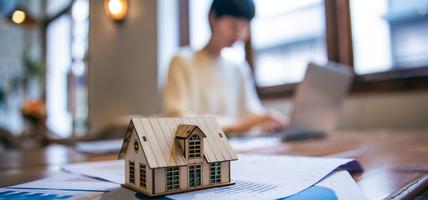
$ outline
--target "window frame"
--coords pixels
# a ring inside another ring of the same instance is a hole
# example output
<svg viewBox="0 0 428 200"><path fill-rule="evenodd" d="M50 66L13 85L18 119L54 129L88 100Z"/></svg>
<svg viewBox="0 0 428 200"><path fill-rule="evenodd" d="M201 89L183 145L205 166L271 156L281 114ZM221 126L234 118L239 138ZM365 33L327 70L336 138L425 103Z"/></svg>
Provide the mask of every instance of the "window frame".
<svg viewBox="0 0 428 200"><path fill-rule="evenodd" d="M135 162L133 161L128 161L129 173L129 181L130 183L135 185Z"/></svg>
<svg viewBox="0 0 428 200"><path fill-rule="evenodd" d="M140 174L139 179L139 183L141 188L146 188L147 186L147 169L145 164L141 163L140 162L139 168L140 166L139 170Z"/></svg>
<svg viewBox="0 0 428 200"><path fill-rule="evenodd" d="M324 0L325 9L327 60L347 65L354 69L354 64L351 23L350 0ZM355 74L355 80L352 85L351 90L351 94L371 93L385 92L386 93L391 92L428 89L428 65L417 67L391 70L375 73L361 75ZM289 83L271 86L260 86L256 85L257 92L262 99L290 97L295 93L298 83ZM190 46L189 4L189 0L179 0L179 30L180 46ZM251 40L251 32L250 37L245 44L245 57L253 72L252 74L254 79L255 59L255 55Z"/></svg>
<svg viewBox="0 0 428 200"><path fill-rule="evenodd" d="M197 159L201 158L202 152L201 153L202 144L201 146L202 141L201 136L198 135L198 134L194 134L190 136L188 140L188 153L189 159ZM197 137L197 139L192 139L195 137Z"/></svg>
<svg viewBox="0 0 428 200"><path fill-rule="evenodd" d="M202 164L198 163L194 164L192 164L188 166L188 172L189 188L197 188L202 186ZM196 184L196 180L198 174L199 176L199 184ZM193 184L191 184L191 181L193 181Z"/></svg>
<svg viewBox="0 0 428 200"><path fill-rule="evenodd" d="M166 191L170 191L179 190L180 188L180 168L175 166L176 167L167 167L165 170L165 185ZM172 183L171 188L167 187L169 186L169 183ZM169 177L171 177L171 181L169 181ZM171 175L168 175L170 171ZM176 184L175 182L177 181L178 183ZM177 175L175 173L176 171Z"/></svg>
<svg viewBox="0 0 428 200"><path fill-rule="evenodd" d="M210 169L209 179L209 183L212 184L217 184L221 183L221 162L213 162L215 163L210 163L209 169Z"/></svg>

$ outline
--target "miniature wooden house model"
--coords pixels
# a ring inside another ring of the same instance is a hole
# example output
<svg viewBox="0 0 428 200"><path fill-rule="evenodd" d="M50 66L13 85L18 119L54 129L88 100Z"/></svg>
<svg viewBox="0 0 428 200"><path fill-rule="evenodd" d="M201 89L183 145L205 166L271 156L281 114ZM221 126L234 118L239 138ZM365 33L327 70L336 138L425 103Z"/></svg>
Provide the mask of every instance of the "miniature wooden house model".
<svg viewBox="0 0 428 200"><path fill-rule="evenodd" d="M237 156L233 152L225 135L217 123L214 117L199 117L195 118L132 118L129 126L119 155L119 159L125 159L125 171L126 178L124 186L145 194L149 196L155 196L206 188L233 184L230 175L230 161L237 160Z"/></svg>

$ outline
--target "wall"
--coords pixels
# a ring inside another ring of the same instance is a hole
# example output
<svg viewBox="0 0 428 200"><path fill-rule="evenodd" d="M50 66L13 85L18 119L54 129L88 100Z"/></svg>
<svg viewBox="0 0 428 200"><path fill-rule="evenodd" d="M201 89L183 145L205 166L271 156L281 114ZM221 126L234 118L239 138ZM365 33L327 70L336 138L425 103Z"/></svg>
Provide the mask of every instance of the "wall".
<svg viewBox="0 0 428 200"><path fill-rule="evenodd" d="M139 144L139 149L135 152L134 146L134 142L137 141L137 133L133 130L130 137L125 156L123 159L125 163L125 184L126 184L131 187L135 187L138 189L142 190L143 192L152 193L153 191L153 173L152 169L148 166L148 163L145 156L144 156L142 147L140 143ZM140 185L140 175L141 177L140 168L140 164L142 164L146 166L146 186L145 188ZM129 161L133 161L135 163L134 172L134 177L135 183L130 183L129 168Z"/></svg>
<svg viewBox="0 0 428 200"><path fill-rule="evenodd" d="M382 94L352 95L345 100L338 126L339 129L424 129L428 128L428 91L416 91L412 92L401 92ZM292 99L277 99L273 100L265 100L264 104L269 108L277 109L284 113L289 113L291 109L292 103Z"/></svg>
<svg viewBox="0 0 428 200"><path fill-rule="evenodd" d="M163 35L159 32L163 30L159 24L159 1L155 0L129 0L129 10L127 18L122 24L117 24L107 17L104 11L103 1L90 1L89 69L88 73L89 107L89 125L91 129L98 129L120 116L134 114L146 115L156 113L160 111L160 96L158 90L159 79L160 75L158 71L159 67L160 52L164 46L159 47L159 40L158 35ZM173 21L172 19L165 19L161 19Z"/></svg>

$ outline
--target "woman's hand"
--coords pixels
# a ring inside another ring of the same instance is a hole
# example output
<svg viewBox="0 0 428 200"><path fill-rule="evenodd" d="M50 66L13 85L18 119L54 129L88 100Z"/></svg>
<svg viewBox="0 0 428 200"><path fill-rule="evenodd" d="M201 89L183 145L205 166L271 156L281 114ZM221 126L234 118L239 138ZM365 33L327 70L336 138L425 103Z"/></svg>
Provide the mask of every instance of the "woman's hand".
<svg viewBox="0 0 428 200"><path fill-rule="evenodd" d="M263 132L273 132L278 131L288 125L288 118L276 112L267 112L269 113L261 114L255 114L247 117L243 119L236 124L226 128L224 132L231 133L244 133L255 127L259 127L262 128Z"/></svg>

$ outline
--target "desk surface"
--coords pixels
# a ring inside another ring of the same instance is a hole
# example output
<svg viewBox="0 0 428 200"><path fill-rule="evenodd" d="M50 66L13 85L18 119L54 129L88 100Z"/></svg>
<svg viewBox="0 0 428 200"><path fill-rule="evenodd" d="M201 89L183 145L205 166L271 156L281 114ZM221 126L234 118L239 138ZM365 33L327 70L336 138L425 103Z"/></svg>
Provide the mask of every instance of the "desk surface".
<svg viewBox="0 0 428 200"><path fill-rule="evenodd" d="M428 131L384 131L343 131L335 133L326 139L318 140L285 143L270 147L261 148L237 153L254 153L274 155L328 156L335 157L348 157L357 159L366 170L352 175L362 190L369 199L395 198L400 199L411 197L424 190L428 187ZM59 145L52 145L48 147L30 151L9 151L0 155L0 187L8 186L22 183L54 175L60 171L60 166L65 163L117 159L117 154L90 155L77 152L71 147Z"/></svg>

